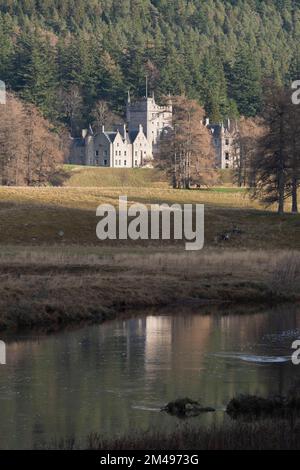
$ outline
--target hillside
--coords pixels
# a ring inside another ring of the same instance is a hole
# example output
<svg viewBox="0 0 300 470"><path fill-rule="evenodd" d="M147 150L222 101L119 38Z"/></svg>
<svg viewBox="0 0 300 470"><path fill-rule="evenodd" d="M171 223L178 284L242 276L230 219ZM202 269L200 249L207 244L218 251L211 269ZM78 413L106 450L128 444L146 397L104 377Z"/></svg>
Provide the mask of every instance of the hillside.
<svg viewBox="0 0 300 470"><path fill-rule="evenodd" d="M24 98L34 103L53 121L66 124L75 131L89 122L92 110L97 100L104 100L117 112L122 114L128 88L134 95L143 95L145 91L145 74L149 79L149 86L157 95L186 93L190 97L198 99L205 107L207 112L215 121L225 116L241 114L253 117L260 109L263 79L273 77L282 82L300 74L297 68L297 46L300 36L300 2L296 0L269 0L264 2L253 0L151 0L93 0L87 3L83 0L50 0L43 2L32 0L20 1L0 0L0 78Z"/></svg>

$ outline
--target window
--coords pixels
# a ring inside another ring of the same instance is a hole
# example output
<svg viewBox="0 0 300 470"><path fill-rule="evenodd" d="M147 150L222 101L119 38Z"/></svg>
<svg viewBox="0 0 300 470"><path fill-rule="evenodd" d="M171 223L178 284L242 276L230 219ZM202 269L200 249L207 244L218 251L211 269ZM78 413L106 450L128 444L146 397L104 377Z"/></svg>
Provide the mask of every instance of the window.
<svg viewBox="0 0 300 470"><path fill-rule="evenodd" d="M229 143L229 139L226 139L225 142L225 143L228 147Z"/></svg>
<svg viewBox="0 0 300 470"><path fill-rule="evenodd" d="M96 157L97 156L99 156L99 151L97 149L95 152Z"/></svg>
<svg viewBox="0 0 300 470"><path fill-rule="evenodd" d="M136 152L135 150L135 156L139 155L138 154L137 150Z"/></svg>
<svg viewBox="0 0 300 470"><path fill-rule="evenodd" d="M121 156L121 151L119 151L119 156Z"/></svg>
<svg viewBox="0 0 300 470"><path fill-rule="evenodd" d="M107 160L105 158L104 163L105 167L107 164Z"/></svg>
<svg viewBox="0 0 300 470"><path fill-rule="evenodd" d="M115 152L116 156L118 155L118 151Z"/></svg>
<svg viewBox="0 0 300 470"><path fill-rule="evenodd" d="M135 166L139 165L138 164L137 160L135 160Z"/></svg>
<svg viewBox="0 0 300 470"><path fill-rule="evenodd" d="M124 166L128 165L127 164L127 161L125 159L124 161Z"/></svg>
<svg viewBox="0 0 300 470"><path fill-rule="evenodd" d="M119 143L117 143L117 147L119 147Z"/></svg>
<svg viewBox="0 0 300 470"><path fill-rule="evenodd" d="M118 162L119 161L115 160L115 166L118 166Z"/></svg>
<svg viewBox="0 0 300 470"><path fill-rule="evenodd" d="M226 169L230 168L229 167L229 164L227 162L226 164Z"/></svg>
<svg viewBox="0 0 300 470"><path fill-rule="evenodd" d="M225 160L229 160L229 154L227 151L225 154Z"/></svg>
<svg viewBox="0 0 300 470"><path fill-rule="evenodd" d="M121 166L121 160L119 160L119 166Z"/></svg>
<svg viewBox="0 0 300 470"><path fill-rule="evenodd" d="M124 150L124 156L128 155L127 154L126 150L125 152Z"/></svg>

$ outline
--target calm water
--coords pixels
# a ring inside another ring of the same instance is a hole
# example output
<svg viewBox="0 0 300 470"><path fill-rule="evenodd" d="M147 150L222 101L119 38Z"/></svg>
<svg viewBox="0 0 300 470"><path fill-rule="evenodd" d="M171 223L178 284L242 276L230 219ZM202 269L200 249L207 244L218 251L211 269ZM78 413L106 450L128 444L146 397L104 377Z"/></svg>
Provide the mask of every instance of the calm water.
<svg viewBox="0 0 300 470"><path fill-rule="evenodd" d="M194 419L203 421L227 419L222 411L231 397L239 393L258 393L264 395L271 393L284 393L300 375L300 366L293 366L290 359L292 341L300 337L300 311L295 309L253 314L204 316L192 308L189 312L158 316L150 315L125 321L119 321L46 336L33 334L21 337L7 338L7 366L0 366L0 448L30 448L55 438L75 436L83 442L88 432L95 431L110 435L129 432L133 429L146 429L154 426L170 429L182 425L180 421L157 411L166 402L184 395L199 400L205 405L217 407L218 413Z"/></svg>

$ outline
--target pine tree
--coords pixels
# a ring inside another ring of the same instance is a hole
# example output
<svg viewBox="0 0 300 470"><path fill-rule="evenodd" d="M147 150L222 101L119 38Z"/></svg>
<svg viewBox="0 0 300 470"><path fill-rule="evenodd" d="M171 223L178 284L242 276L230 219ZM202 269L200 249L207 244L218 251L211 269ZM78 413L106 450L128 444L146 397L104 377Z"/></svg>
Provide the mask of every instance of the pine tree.
<svg viewBox="0 0 300 470"><path fill-rule="evenodd" d="M238 53L234 64L230 71L228 79L229 85L229 95L237 104L238 109L241 114L248 117L255 116L261 108L261 75L257 61L255 59L255 55L248 49L244 49Z"/></svg>

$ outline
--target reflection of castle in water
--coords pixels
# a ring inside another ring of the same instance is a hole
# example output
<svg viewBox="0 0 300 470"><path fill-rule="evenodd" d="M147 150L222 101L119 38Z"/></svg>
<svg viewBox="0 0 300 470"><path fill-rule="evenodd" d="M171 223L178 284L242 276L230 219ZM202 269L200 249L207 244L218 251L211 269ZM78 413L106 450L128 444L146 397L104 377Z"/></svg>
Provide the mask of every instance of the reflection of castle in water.
<svg viewBox="0 0 300 470"><path fill-rule="evenodd" d="M145 350L145 370L148 374L158 369L174 370L176 372L177 368L188 369L194 368L199 371L203 359L203 355L207 347L211 331L211 318L207 316L184 317L184 315L175 317L167 316L157 317L153 316L147 317L146 327Z"/></svg>

